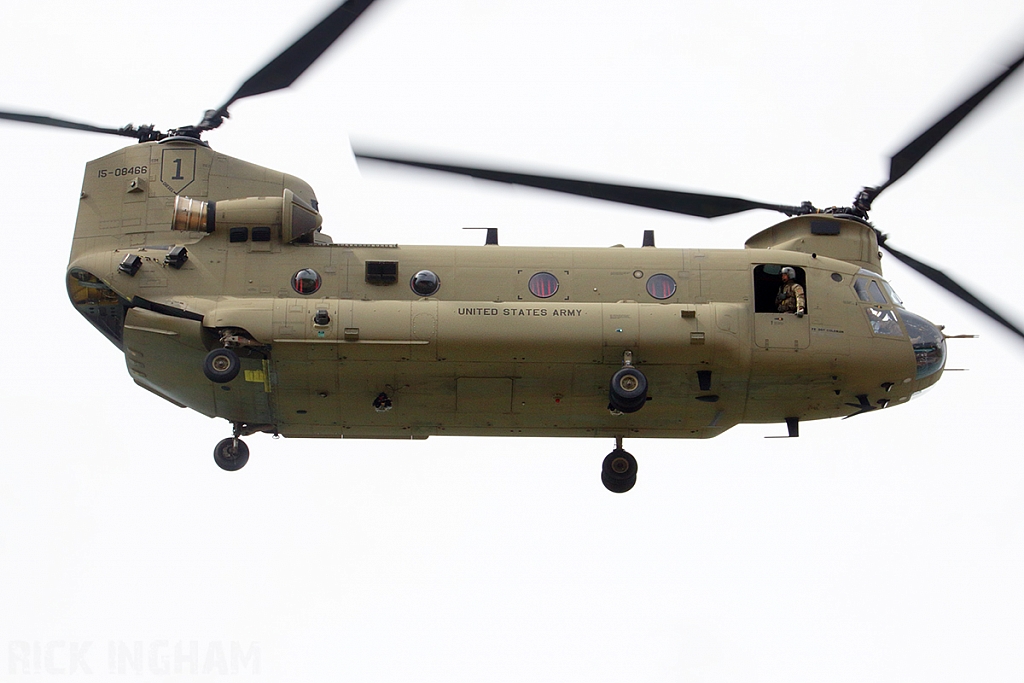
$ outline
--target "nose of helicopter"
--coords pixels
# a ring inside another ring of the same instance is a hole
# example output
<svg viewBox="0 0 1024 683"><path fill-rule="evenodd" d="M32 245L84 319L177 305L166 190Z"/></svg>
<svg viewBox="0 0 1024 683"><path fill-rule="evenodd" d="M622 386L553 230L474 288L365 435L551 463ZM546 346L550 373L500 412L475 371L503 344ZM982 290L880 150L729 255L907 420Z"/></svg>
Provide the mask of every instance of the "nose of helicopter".
<svg viewBox="0 0 1024 683"><path fill-rule="evenodd" d="M908 311L903 311L902 316L915 353L916 363L916 371L915 380L921 380L937 374L943 369L946 357L946 347L945 338L940 328L924 318ZM939 379L935 377L928 385Z"/></svg>

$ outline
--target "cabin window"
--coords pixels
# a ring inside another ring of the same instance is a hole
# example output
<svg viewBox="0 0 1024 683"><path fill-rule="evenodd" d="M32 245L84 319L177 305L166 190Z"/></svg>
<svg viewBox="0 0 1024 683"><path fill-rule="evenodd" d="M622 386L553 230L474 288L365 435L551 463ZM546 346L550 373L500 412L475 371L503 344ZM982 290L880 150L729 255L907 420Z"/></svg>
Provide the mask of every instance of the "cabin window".
<svg viewBox="0 0 1024 683"><path fill-rule="evenodd" d="M70 298L76 309L92 324L118 347L122 347L124 319L128 306L107 284L92 274L75 267L67 274L67 290Z"/></svg>
<svg viewBox="0 0 1024 683"><path fill-rule="evenodd" d="M434 294L438 291L440 284L438 276L433 272L429 270L421 270L414 275L410 281L410 288L417 294L421 296L429 296Z"/></svg>
<svg viewBox="0 0 1024 683"><path fill-rule="evenodd" d="M664 274L656 274L649 278L646 285L647 292L654 298L660 300L668 299L676 294L676 283L674 279L668 275Z"/></svg>
<svg viewBox="0 0 1024 683"><path fill-rule="evenodd" d="M299 271L293 276L291 283L294 290L299 294L308 295L312 294L319 290L322 283L321 277L315 270L306 268Z"/></svg>
<svg viewBox="0 0 1024 683"><path fill-rule="evenodd" d="M539 298L550 298L558 291L559 285L558 279L552 274L548 272L540 272L533 275L530 279L528 285L529 291L535 296Z"/></svg>
<svg viewBox="0 0 1024 683"><path fill-rule="evenodd" d="M781 271L787 264L765 264L756 266L753 271L754 283L754 301L756 313L779 313L776 297L782 286ZM806 275L804 268L792 266L796 273L796 282L804 287L806 303L810 307L810 294L807 290Z"/></svg>

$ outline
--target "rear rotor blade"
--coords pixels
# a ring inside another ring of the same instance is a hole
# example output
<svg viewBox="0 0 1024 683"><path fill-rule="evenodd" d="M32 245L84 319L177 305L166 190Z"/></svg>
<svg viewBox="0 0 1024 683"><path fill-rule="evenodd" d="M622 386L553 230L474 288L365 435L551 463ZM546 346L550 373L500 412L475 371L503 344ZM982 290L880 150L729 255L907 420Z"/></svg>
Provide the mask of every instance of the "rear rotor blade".
<svg viewBox="0 0 1024 683"><path fill-rule="evenodd" d="M885 242L885 238L881 236L878 244L903 263L918 272L1004 326L1024 339L1024 332L943 272L891 247Z"/></svg>
<svg viewBox="0 0 1024 683"><path fill-rule="evenodd" d="M115 135L140 139L144 138L146 134L152 132L152 127L143 127L138 129L131 125L118 129L101 127L47 116L0 111L0 119L4 119L48 126Z"/></svg>
<svg viewBox="0 0 1024 683"><path fill-rule="evenodd" d="M217 110L222 115L226 114L228 107L237 100L255 95L266 93L289 87L314 61L318 59L353 22L372 4L373 0L349 0L341 5L288 48L245 82L228 101Z"/></svg>
<svg viewBox="0 0 1024 683"><path fill-rule="evenodd" d="M890 177L880 186L868 190L872 200L885 189L902 177L912 168L958 124L1024 63L1024 53L994 78L890 158Z"/></svg>
<svg viewBox="0 0 1024 683"><path fill-rule="evenodd" d="M811 211L810 206L796 207L764 203L740 198L649 188L485 169L396 158L356 152L356 158L392 163L457 174L494 181L527 186L581 196L693 216L711 218L738 213L754 209L767 209L791 215L797 215Z"/></svg>

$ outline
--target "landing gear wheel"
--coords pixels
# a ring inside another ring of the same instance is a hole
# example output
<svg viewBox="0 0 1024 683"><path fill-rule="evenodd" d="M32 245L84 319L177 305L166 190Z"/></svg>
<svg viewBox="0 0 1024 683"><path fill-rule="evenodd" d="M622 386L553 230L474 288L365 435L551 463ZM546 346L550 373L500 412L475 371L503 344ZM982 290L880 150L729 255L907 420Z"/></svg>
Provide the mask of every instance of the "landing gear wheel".
<svg viewBox="0 0 1024 683"><path fill-rule="evenodd" d="M238 438L225 438L218 443L214 450L214 460L218 466L227 471L236 471L242 468L247 462L249 458L249 450L246 444Z"/></svg>
<svg viewBox="0 0 1024 683"><path fill-rule="evenodd" d="M616 448L603 460L601 480L604 485L608 490L617 493L623 493L628 491L635 485L638 466L635 457L621 448Z"/></svg>
<svg viewBox="0 0 1024 683"><path fill-rule="evenodd" d="M218 383L224 383L229 382L237 376L241 366L239 357L233 350L226 348L219 348L210 351L204 359L203 368L204 373L209 380Z"/></svg>
<svg viewBox="0 0 1024 683"><path fill-rule="evenodd" d="M611 407L623 413L630 413L638 411L646 403L648 386L645 375L633 366L620 368L611 379L609 390L609 402Z"/></svg>

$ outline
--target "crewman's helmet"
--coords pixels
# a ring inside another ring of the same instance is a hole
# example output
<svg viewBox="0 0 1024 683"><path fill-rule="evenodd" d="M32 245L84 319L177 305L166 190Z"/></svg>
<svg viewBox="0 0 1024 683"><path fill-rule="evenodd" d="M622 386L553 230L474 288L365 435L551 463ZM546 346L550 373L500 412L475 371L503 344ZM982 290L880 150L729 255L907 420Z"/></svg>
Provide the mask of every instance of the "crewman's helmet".
<svg viewBox="0 0 1024 683"><path fill-rule="evenodd" d="M783 267L781 271L781 275L786 275L792 280L796 280L796 273L794 268L786 266L788 267Z"/></svg>

